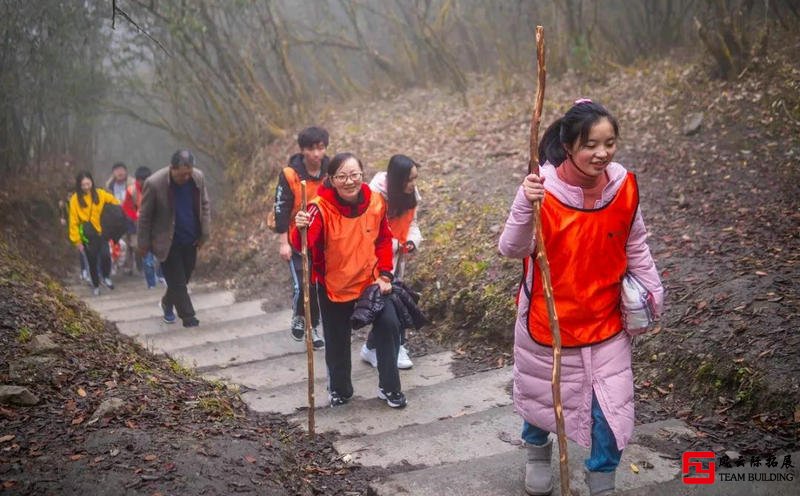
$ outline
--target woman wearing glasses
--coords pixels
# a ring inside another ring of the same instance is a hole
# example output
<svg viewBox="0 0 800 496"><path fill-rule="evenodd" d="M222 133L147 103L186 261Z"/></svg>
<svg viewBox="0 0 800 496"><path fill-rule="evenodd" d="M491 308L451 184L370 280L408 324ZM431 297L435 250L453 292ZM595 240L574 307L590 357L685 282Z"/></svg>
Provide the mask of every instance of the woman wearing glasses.
<svg viewBox="0 0 800 496"><path fill-rule="evenodd" d="M356 301L368 285L377 284L383 294L390 294L393 268L392 236L386 215L386 204L382 196L374 193L363 182L363 164L351 153L340 153L331 160L328 167L328 178L318 190L318 196L309 205L307 212L299 211L294 219L298 228L307 227L308 245L311 261L311 283L317 290L326 345L325 354L329 383L328 387L331 406L344 405L354 394L351 377L351 319ZM372 329L377 358L379 381L377 395L391 407L400 409L407 404L402 392L397 364L398 351L400 346L400 324L392 301L387 299L383 311L375 317ZM301 245L299 230L292 233L292 243L298 251Z"/></svg>

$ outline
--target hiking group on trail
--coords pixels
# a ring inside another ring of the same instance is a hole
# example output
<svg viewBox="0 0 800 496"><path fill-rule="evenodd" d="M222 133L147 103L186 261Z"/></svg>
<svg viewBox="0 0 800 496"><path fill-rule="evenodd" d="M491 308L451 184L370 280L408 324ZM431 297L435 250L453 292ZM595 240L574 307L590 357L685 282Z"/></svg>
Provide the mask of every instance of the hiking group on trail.
<svg viewBox="0 0 800 496"><path fill-rule="evenodd" d="M518 189L497 246L503 256L524 260L517 300L514 346L513 397L516 412L522 417L521 437L526 448L525 491L533 496L551 494L553 485L551 432L557 432L551 383L553 344L540 269L535 263L538 244L549 253L552 287L563 344L561 386L566 437L592 451L584 466L591 495L610 495L615 489L615 472L634 428L633 376L631 366L632 338L649 329L662 311L664 292L647 242L636 177L614 160L620 127L608 109L588 99L580 99L548 127L539 146L540 172L526 175ZM289 265L292 312L288 339L303 341L309 328L314 349L324 349L330 406L339 408L353 399L351 330L372 325L358 356L378 370L377 396L394 409L410 404L403 392L399 370L413 368L406 341L406 329L418 329L427 322L418 306L420 296L404 283L405 264L420 248L423 238L417 222L419 163L403 154L392 155L385 170L366 183L363 162L351 153L339 153L328 159L329 133L316 125L302 130L297 139L299 150L279 172L273 208L266 223L279 235L279 257ZM164 323L174 323L179 317L186 328L199 325L187 288L197 257L197 251L209 237L210 212L204 177L189 150L178 150L168 166L149 175L149 169L137 169L136 180L121 190L124 178L115 165L115 181L106 185L114 194L96 188L90 174L79 173L69 207L69 238L86 257L94 293L98 295L100 278L111 289L108 237L100 216L105 207L121 204L135 228L124 234L145 268L147 287L155 286L153 271L147 272L157 258L167 286L160 304ZM310 322L305 322L302 259L303 247L308 252ZM541 240L534 233L534 203L540 203Z"/></svg>

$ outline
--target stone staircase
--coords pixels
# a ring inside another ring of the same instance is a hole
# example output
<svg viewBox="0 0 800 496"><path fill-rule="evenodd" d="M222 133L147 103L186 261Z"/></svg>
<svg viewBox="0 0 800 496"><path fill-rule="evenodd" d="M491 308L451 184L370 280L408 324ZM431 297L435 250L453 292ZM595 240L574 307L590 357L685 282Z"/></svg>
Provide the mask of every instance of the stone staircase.
<svg viewBox="0 0 800 496"><path fill-rule="evenodd" d="M414 358L414 368L400 373L409 404L404 410L394 410L376 398L377 372L358 357L361 340L355 338L352 349L355 397L348 406L328 408L323 352L315 352L316 423L318 431L337 431L336 449L362 465L392 468L393 475L372 484L378 495L524 495L524 452L519 443L520 419L513 411L510 394L511 366L455 378L451 370L452 353L444 352ZM105 291L100 297L91 297L88 288L80 286L72 288L87 304L153 352L168 354L188 366L195 367L203 377L241 385L243 398L254 411L285 413L305 427L307 399L305 344L293 341L288 333L289 311L263 312L260 300L236 302L232 293L209 285L193 285L191 291L201 326L190 329L162 323L158 303L164 289L144 290L140 279L122 278L114 291ZM622 491L669 483L679 475L679 461L639 444L647 435L667 442L677 435L694 435L681 421L667 421L638 426L634 442L625 450L617 478L617 489ZM570 443L571 486L577 495L589 494L583 480L582 462L588 451ZM637 474L631 468L632 462L640 468Z"/></svg>

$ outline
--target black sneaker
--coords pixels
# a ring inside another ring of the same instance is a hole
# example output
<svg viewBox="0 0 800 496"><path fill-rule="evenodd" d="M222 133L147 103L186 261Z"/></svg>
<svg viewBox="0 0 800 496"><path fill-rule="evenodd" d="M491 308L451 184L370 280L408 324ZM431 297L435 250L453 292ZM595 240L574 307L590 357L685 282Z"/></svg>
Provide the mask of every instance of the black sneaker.
<svg viewBox="0 0 800 496"><path fill-rule="evenodd" d="M378 388L378 398L386 401L387 405L393 408L404 408L407 404L406 398L402 392L385 392L382 388Z"/></svg>
<svg viewBox="0 0 800 496"><path fill-rule="evenodd" d="M334 391L329 391L329 398L331 407L335 407L344 405L348 403L352 397L352 396L345 397Z"/></svg>
<svg viewBox="0 0 800 496"><path fill-rule="evenodd" d="M312 338L313 348L317 350L325 348L325 342L323 337L321 336L317 327L312 328Z"/></svg>
<svg viewBox="0 0 800 496"><path fill-rule="evenodd" d="M196 317L190 317L188 318L183 320L183 327L189 328L190 327L195 327L199 326L200 322L199 321Z"/></svg>
<svg viewBox="0 0 800 496"><path fill-rule="evenodd" d="M304 336L305 332L305 325L304 318L300 316L296 316L292 318L291 329L291 334L292 338L296 341L303 341Z"/></svg>

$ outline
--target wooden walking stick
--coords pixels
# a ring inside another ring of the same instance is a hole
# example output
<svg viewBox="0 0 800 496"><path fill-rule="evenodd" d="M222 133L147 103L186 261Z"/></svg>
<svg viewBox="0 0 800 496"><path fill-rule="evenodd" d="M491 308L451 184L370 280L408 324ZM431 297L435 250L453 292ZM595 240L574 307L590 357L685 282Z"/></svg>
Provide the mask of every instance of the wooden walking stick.
<svg viewBox="0 0 800 496"><path fill-rule="evenodd" d="M556 422L560 461L561 495L571 495L569 487L569 472L567 452L567 443L564 424L563 408L561 398L561 337L558 319L555 308L550 270L549 264L543 240L543 233L540 213L541 201L533 202L533 211L536 241L535 245L536 261L541 271L543 288L545 297L553 343L553 364L551 382ZM539 166L538 143L539 128L544 98L546 74L543 26L536 26L536 32L538 85L531 123L530 140L530 154L529 173L540 174Z"/></svg>
<svg viewBox="0 0 800 496"><path fill-rule="evenodd" d="M307 226L300 229L301 236L302 282L305 328L305 338L307 355L308 377L308 402L309 406L308 415L308 429L311 436L315 436L315 421L314 417L315 409L315 403L314 380L315 380L312 332L312 328L309 291L309 266L307 240ZM307 208L306 189L306 180L301 180L301 209L305 212Z"/></svg>

